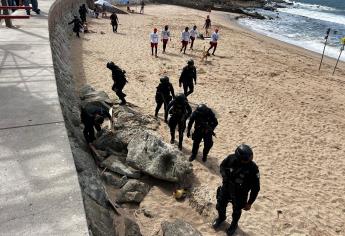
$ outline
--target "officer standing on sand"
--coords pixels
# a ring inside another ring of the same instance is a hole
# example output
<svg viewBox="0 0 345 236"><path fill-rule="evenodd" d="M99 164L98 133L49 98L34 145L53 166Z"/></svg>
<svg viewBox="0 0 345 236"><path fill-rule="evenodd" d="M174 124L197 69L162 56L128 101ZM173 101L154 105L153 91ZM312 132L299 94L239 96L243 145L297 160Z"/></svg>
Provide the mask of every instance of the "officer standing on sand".
<svg viewBox="0 0 345 236"><path fill-rule="evenodd" d="M158 117L158 113L162 105L164 104L164 118L165 122L167 122L168 114L168 106L173 97L174 99L175 97L174 89L172 85L169 81L169 77L165 76L160 79L160 83L157 87L155 99L157 104L155 111L155 117Z"/></svg>
<svg viewBox="0 0 345 236"><path fill-rule="evenodd" d="M183 137L185 128L186 128L186 121L191 114L192 110L184 94L180 94L176 96L176 98L169 104L168 109L170 115L171 113L171 116L169 120L169 125L171 136L171 144L175 144L175 134L176 126L178 126L179 138L178 149L182 150Z"/></svg>
<svg viewBox="0 0 345 236"><path fill-rule="evenodd" d="M112 89L116 94L121 101L122 102L118 105L125 105L126 103L126 99L125 101L126 94L122 93L124 92L122 90L127 82L125 74L127 72L121 69L111 61L107 63L107 68L111 70L112 72L112 78L114 82Z"/></svg>
<svg viewBox="0 0 345 236"><path fill-rule="evenodd" d="M192 135L193 142L192 153L191 157L190 157L189 161L192 161L196 159L199 147L202 140L204 140L204 147L202 161L206 163L208 154L213 145L213 141L212 136L215 135L214 131L218 124L218 121L213 111L204 104L200 104L192 114L189 121L188 126L187 133L187 137L190 137L190 131L194 122L195 122L194 131Z"/></svg>
<svg viewBox="0 0 345 236"><path fill-rule="evenodd" d="M248 145L242 144L235 149L235 153L228 156L220 165L220 170L223 180L223 184L217 190L217 203L216 207L219 216L213 223L213 227L216 229L226 220L226 208L229 202L231 202L233 206L232 221L229 228L226 230L228 236L233 236L238 226L238 222L241 216L242 209L249 211L257 196L260 190L260 177L259 170L253 159L253 151ZM248 199L249 191L250 191L249 201Z"/></svg>
<svg viewBox="0 0 345 236"><path fill-rule="evenodd" d="M181 74L179 81L179 87L183 86L185 96L188 97L188 95L192 94L194 90L194 86L193 81L193 79L196 86L197 73L196 75L196 67L194 66L194 62L191 58L187 63L187 66L184 67Z"/></svg>

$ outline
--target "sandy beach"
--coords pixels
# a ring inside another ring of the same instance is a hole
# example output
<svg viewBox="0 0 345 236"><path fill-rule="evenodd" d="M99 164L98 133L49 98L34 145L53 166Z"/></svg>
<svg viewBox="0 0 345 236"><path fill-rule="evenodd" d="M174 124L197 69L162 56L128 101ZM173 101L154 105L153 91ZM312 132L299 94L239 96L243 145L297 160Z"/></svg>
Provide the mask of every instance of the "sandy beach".
<svg viewBox="0 0 345 236"><path fill-rule="evenodd" d="M321 71L317 71L320 57L315 54L242 29L230 20L233 16L227 13L211 12L212 25L219 28L220 38L216 56L209 57L206 63L200 61L203 48L209 46L208 40L195 40L194 51L188 51L186 55L180 54L180 32L187 26L197 25L201 33L205 17L208 13L176 6L160 5L150 5L145 8L145 15L136 14L118 15L120 23L118 33L113 33L109 19L89 19L89 29L98 32L82 35L82 39L74 39L71 46L74 73L77 87L87 83L99 90L105 90L113 99L117 99L111 88L112 84L111 73L105 66L110 59L127 72L128 83L124 90L132 107L147 115L153 115L155 106L154 95L161 76L167 75L174 86L176 92L182 91L178 86L178 78L188 59L194 58L198 74L198 82L189 100L193 108L200 103L205 103L215 111L220 124L215 131L217 135L207 163L202 163L200 155L193 163L195 177L194 186L203 188L210 193L215 204L215 192L221 181L218 168L221 161L241 143L246 143L254 147L254 159L260 168L261 176L261 191L250 212L243 212L238 235L309 235L314 236L345 235L345 143L345 105L345 69L344 62L340 64L335 76L332 76L334 60L326 59ZM140 206L156 213L153 219L136 214L142 233L146 236L157 235L161 220L181 218L192 224L204 235L226 235L223 231L216 232L211 228L209 219L200 215L186 202L176 202L169 193L160 187L153 187ZM159 44L158 58L152 57L149 43L149 35L155 26L160 30L167 24L171 27L172 41L168 43L167 54L162 54L162 44ZM169 142L168 127L163 121L163 108L160 113L160 134ZM191 147L191 140L185 137L184 152L189 158ZM228 207L228 215L231 220L231 207ZM277 210L282 212L278 217Z"/></svg>

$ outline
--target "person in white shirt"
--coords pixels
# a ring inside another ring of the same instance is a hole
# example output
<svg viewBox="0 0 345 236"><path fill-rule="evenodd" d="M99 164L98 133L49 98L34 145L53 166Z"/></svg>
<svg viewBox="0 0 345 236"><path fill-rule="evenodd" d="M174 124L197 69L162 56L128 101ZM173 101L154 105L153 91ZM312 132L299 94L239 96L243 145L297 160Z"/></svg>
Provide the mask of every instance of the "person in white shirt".
<svg viewBox="0 0 345 236"><path fill-rule="evenodd" d="M213 47L213 51L212 55L216 55L213 53L215 53L217 46L217 44L219 37L218 31L220 30L216 29L215 30L212 34L211 36L210 47L207 52L209 53L209 52Z"/></svg>
<svg viewBox="0 0 345 236"><path fill-rule="evenodd" d="M191 43L190 48L192 51L193 49L194 42L196 38L198 33L197 30L197 25L196 27L194 24L193 29L191 29L189 33L190 33L190 39Z"/></svg>
<svg viewBox="0 0 345 236"><path fill-rule="evenodd" d="M169 40L169 38L171 42L169 27L167 24L164 28L164 29L161 34L162 35L162 39L161 40L163 43L163 53L165 53L167 44Z"/></svg>
<svg viewBox="0 0 345 236"><path fill-rule="evenodd" d="M150 35L151 47L152 55L153 57L153 50L155 47L155 56L158 57L157 54L157 49L159 40L159 36L157 32L157 28L154 28L154 30Z"/></svg>
<svg viewBox="0 0 345 236"><path fill-rule="evenodd" d="M185 31L184 30L181 34L181 39L182 47L180 51L180 52L184 51L184 55L186 50L186 49L188 45L190 38L189 27L187 27L186 26Z"/></svg>

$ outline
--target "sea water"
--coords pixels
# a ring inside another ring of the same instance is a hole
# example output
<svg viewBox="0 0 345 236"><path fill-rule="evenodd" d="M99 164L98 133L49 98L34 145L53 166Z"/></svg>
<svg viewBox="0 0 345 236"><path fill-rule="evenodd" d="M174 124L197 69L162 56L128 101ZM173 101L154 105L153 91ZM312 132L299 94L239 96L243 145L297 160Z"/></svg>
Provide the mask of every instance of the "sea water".
<svg viewBox="0 0 345 236"><path fill-rule="evenodd" d="M285 1L291 4L284 4L285 8L278 8L277 12L255 9L259 13L272 19L263 20L244 18L239 20L240 24L248 28L257 32L307 49L318 53L322 53L324 46L326 32L328 28L331 28L325 53L325 55L335 58L338 58L341 46L341 38L345 37L345 0L301 0L291 1ZM345 51L340 59L345 61Z"/></svg>

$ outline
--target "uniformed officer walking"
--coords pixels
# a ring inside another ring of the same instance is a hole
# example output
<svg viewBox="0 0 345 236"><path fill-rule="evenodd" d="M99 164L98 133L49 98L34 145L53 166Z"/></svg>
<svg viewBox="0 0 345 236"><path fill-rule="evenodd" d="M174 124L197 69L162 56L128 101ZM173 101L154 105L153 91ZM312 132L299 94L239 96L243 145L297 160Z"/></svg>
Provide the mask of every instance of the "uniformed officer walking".
<svg viewBox="0 0 345 236"><path fill-rule="evenodd" d="M179 87L183 86L184 93L186 97L193 93L194 89L194 84L196 85L197 75L196 71L196 67L194 66L194 62L191 58L187 63L187 66L184 67L181 74L179 81ZM193 84L193 79L194 81L194 83Z"/></svg>
<svg viewBox="0 0 345 236"><path fill-rule="evenodd" d="M158 113L162 105L164 104L164 118L165 122L167 122L168 114L168 106L173 97L174 99L175 97L175 95L173 85L169 82L169 78L167 76L163 76L165 77L160 78L160 83L157 87L155 99L157 105L155 111L155 117L159 116L158 115Z"/></svg>
<svg viewBox="0 0 345 236"><path fill-rule="evenodd" d="M201 141L204 140L203 158L202 156L202 161L206 163L208 154L213 145L213 140L212 136L215 135L214 130L218 126L218 121L213 111L204 104L200 104L192 114L189 121L188 126L187 133L187 137L190 137L190 132L193 124L195 121L194 131L192 135L193 142L192 153L191 157L190 157L189 161L195 160L196 158Z"/></svg>
<svg viewBox="0 0 345 236"><path fill-rule="evenodd" d="M111 70L112 72L112 78L114 82L112 89L116 94L121 101L122 102L118 105L125 105L126 103L126 99L125 101L126 94L122 93L124 92L122 91L125 85L128 81L126 80L126 76L125 73L127 72L121 69L111 61L107 63L107 68Z"/></svg>
<svg viewBox="0 0 345 236"><path fill-rule="evenodd" d="M171 114L171 116L169 120L169 125L171 136L171 143L174 144L175 142L175 134L176 126L178 126L179 138L178 149L182 150L183 137L186 126L186 121L191 114L192 110L184 94L178 94L174 100L170 102L170 103L168 107L169 114Z"/></svg>
<svg viewBox="0 0 345 236"><path fill-rule="evenodd" d="M229 202L231 202L233 206L232 221L229 228L226 230L228 236L234 235L235 232L238 227L238 222L241 216L242 209L249 211L257 196L260 190L260 176L258 167L253 161L253 151L248 145L242 144L235 149L235 153L228 156L220 165L220 170L223 180L223 184L217 190L217 203L216 208L218 212L218 218L213 223L213 227L216 229L226 220L226 208Z"/></svg>

